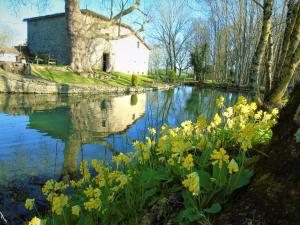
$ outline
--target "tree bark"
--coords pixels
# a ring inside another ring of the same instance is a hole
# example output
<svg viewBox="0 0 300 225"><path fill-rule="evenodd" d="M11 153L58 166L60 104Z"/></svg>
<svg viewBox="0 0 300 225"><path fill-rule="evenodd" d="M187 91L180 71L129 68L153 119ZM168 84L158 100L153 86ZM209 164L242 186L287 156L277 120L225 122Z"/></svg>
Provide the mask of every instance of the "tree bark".
<svg viewBox="0 0 300 225"><path fill-rule="evenodd" d="M87 56L87 49L85 37L85 33L84 18L81 12L80 7L80 0L65 0L65 8L68 34L70 43L70 67L73 71L81 73L82 72L87 72L91 71L89 60Z"/></svg>
<svg viewBox="0 0 300 225"><path fill-rule="evenodd" d="M267 60L266 65L266 77L265 92L268 93L271 91L272 85L272 81L273 73L272 75L273 69L273 50L274 52L273 40L272 35L269 35L268 48Z"/></svg>
<svg viewBox="0 0 300 225"><path fill-rule="evenodd" d="M275 73L277 73L275 76L277 80L270 94L266 96L265 101L267 105L275 105L280 104L282 98L286 92L287 88L295 73L295 71L298 66L300 62L300 0L293 6L287 19L288 20L287 24L290 25L286 27L286 37L288 36L287 41L285 38L284 42L281 56L280 56L283 61L281 60L276 69ZM295 22L288 22L292 20Z"/></svg>
<svg viewBox="0 0 300 225"><path fill-rule="evenodd" d="M263 22L260 39L254 55L252 60L252 64L250 70L250 83L255 93L259 90L259 74L261 66L265 52L271 30L271 20L273 9L274 0L266 0L264 1L263 12Z"/></svg>

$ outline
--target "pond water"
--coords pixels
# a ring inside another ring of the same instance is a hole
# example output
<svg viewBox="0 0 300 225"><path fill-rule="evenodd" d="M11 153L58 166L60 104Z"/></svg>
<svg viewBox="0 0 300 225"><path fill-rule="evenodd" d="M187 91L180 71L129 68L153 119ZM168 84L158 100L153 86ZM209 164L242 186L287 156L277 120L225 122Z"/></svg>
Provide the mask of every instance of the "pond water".
<svg viewBox="0 0 300 225"><path fill-rule="evenodd" d="M233 105L237 99L238 94L208 89L199 89L192 87L181 87L166 91L149 92L145 94L125 95L71 96L43 95L0 95L0 210L12 224L20 223L30 216L24 207L24 199L35 197L42 208L44 200L38 197L40 193L40 188L46 179L76 178L79 165L82 159L103 159L109 162L112 156L118 152L134 151L131 144L133 140L144 140L148 133L148 127L153 127L157 129L166 123L173 127L178 125L185 120L195 120L200 114L204 114L211 118L217 110L215 102L218 97L223 95L227 105Z"/></svg>

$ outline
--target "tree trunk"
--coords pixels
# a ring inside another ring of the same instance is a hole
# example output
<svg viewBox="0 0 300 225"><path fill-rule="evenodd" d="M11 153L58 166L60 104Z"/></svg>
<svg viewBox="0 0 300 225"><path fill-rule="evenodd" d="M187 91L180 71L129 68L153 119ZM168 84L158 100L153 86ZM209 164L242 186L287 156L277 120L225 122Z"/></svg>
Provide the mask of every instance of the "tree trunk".
<svg viewBox="0 0 300 225"><path fill-rule="evenodd" d="M265 52L271 30L271 20L273 8L273 4L274 4L273 0L265 0L264 2L263 17L263 22L261 34L259 42L252 60L252 64L250 70L250 83L252 87L255 92L259 91L259 74L261 66Z"/></svg>
<svg viewBox="0 0 300 225"><path fill-rule="evenodd" d="M273 137L271 143L268 145L259 149L268 155L268 158L261 155L255 166L255 176L249 185L234 196L225 209L215 220L212 224L217 225L225 224L238 225L258 224L263 225L294 225L299 224L300 218L299 210L300 210L300 153L300 142L299 138L300 126L300 83L295 88L286 107L281 111L278 123L273 129Z"/></svg>
<svg viewBox="0 0 300 225"><path fill-rule="evenodd" d="M295 22L287 22L288 25L293 27L286 27L286 34L287 36L290 32L289 39L284 41L290 44L283 44L282 53L280 57L284 59L283 61L279 63L276 69L275 73L277 73L275 77L278 79L273 88L270 94L266 96L265 101L267 105L276 105L280 103L287 89L290 82L291 81L300 62L300 0L293 6L289 13L293 12L293 14L289 14L288 20L292 20Z"/></svg>
<svg viewBox="0 0 300 225"><path fill-rule="evenodd" d="M65 0L65 8L67 24L67 28L69 37L70 45L70 67L73 71L81 73L82 72L87 72L91 71L89 60L87 56L87 48L86 44L84 28L85 28L84 19L80 9L80 0Z"/></svg>
<svg viewBox="0 0 300 225"><path fill-rule="evenodd" d="M272 85L272 80L273 74L272 76L273 62L273 49L274 51L273 40L272 35L269 35L268 52L268 56L266 64L266 77L265 92L268 93L271 91Z"/></svg>

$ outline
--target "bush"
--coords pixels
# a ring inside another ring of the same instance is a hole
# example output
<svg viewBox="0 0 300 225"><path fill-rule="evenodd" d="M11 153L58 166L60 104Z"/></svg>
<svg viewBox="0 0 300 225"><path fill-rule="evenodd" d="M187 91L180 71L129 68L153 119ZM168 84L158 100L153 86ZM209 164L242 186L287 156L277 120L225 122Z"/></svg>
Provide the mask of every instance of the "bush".
<svg viewBox="0 0 300 225"><path fill-rule="evenodd" d="M174 70L170 70L168 73L168 81L171 83L175 83L176 81L176 72Z"/></svg>
<svg viewBox="0 0 300 225"><path fill-rule="evenodd" d="M107 165L104 161L92 160L91 166L94 170L91 174L87 161L82 161L80 167L82 179L65 183L52 180L47 181L42 190L52 208L52 214L39 223L50 224L72 224L146 224L147 216L157 208L161 220L177 224L203 224L207 222L207 215L217 213L221 210L221 206L235 190L248 184L253 174L250 163L255 159L255 151L251 151L255 145L268 142L272 134L271 128L274 124L278 113L276 109L269 113L258 110L255 103L248 104L246 98L240 97L236 105L225 109L224 104L224 98L219 98L216 103L220 110L209 123L204 116L200 116L196 122L186 121L178 127L173 129L166 125L161 128L159 136L154 128L149 129L150 136L143 142L137 141L133 143L136 151L125 154L121 153L112 157L112 164ZM26 209L34 209L34 200L30 199L26 201ZM180 211L173 212L174 207ZM172 206L172 202L176 202L176 206ZM36 216L33 220L39 220Z"/></svg>
<svg viewBox="0 0 300 225"><path fill-rule="evenodd" d="M133 74L132 77L132 86L135 87L139 86L140 84L140 77L137 75Z"/></svg>
<svg viewBox="0 0 300 225"><path fill-rule="evenodd" d="M138 98L136 94L132 94L134 95L131 95L131 101L130 102L132 106L136 105L138 102Z"/></svg>

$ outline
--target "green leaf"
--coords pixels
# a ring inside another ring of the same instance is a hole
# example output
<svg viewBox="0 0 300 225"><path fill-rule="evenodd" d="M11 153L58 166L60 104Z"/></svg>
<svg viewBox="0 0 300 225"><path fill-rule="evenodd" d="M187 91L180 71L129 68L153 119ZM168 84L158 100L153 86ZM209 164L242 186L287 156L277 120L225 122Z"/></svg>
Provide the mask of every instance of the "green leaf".
<svg viewBox="0 0 300 225"><path fill-rule="evenodd" d="M181 194L184 200L184 204L186 208L191 207L197 207L197 203L195 199L191 193L187 191L182 191L182 193Z"/></svg>
<svg viewBox="0 0 300 225"><path fill-rule="evenodd" d="M213 166L213 178L216 179L218 187L222 187L226 185L227 184L228 176L228 172L226 164L224 163L221 169L219 167L218 163L214 165Z"/></svg>
<svg viewBox="0 0 300 225"><path fill-rule="evenodd" d="M199 220L205 216L195 208L187 208L182 210L181 210L178 216L177 215L177 220L181 222L187 221L189 222L193 222Z"/></svg>
<svg viewBox="0 0 300 225"><path fill-rule="evenodd" d="M208 213L213 214L219 213L222 209L221 205L218 203L213 203L211 207L209 208L204 209L204 211Z"/></svg>
<svg viewBox="0 0 300 225"><path fill-rule="evenodd" d="M207 190L211 190L212 188L210 179L211 177L209 173L205 171L201 170L202 171L197 171L197 172L199 176L200 184L200 188L203 188Z"/></svg>
<svg viewBox="0 0 300 225"><path fill-rule="evenodd" d="M154 195L155 195L157 190L155 189L157 188L152 188L154 189L151 189L145 192L144 197L146 199L153 196Z"/></svg>
<svg viewBox="0 0 300 225"><path fill-rule="evenodd" d="M295 135L296 137L296 142L299 143L300 143L300 128L299 128L296 133Z"/></svg>
<svg viewBox="0 0 300 225"><path fill-rule="evenodd" d="M252 176L253 176L253 171L246 169L247 170L243 170L238 173L234 174L231 179L230 186L232 189L233 190L240 188L248 184L249 184L250 181Z"/></svg>
<svg viewBox="0 0 300 225"><path fill-rule="evenodd" d="M208 148L206 148L202 153L198 162L201 168L205 168L206 166L210 164L210 157L213 150L214 149Z"/></svg>
<svg viewBox="0 0 300 225"><path fill-rule="evenodd" d="M86 216L81 216L79 220L76 225L93 225L94 223L92 217L89 215L84 215Z"/></svg>

